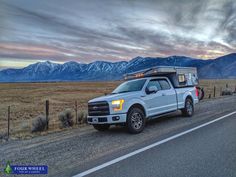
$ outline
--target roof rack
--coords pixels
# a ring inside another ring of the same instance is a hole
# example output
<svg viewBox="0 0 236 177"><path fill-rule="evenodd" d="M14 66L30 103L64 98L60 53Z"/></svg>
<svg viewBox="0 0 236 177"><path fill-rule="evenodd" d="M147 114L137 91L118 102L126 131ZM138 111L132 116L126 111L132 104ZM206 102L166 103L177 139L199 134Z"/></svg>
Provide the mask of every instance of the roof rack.
<svg viewBox="0 0 236 177"><path fill-rule="evenodd" d="M153 67L142 70L135 72L129 73L124 75L124 79L127 80L129 80L139 78L145 77L158 76L163 76L176 73L178 74L193 73L197 73L197 69L194 67L185 67L167 66L155 66L157 67Z"/></svg>

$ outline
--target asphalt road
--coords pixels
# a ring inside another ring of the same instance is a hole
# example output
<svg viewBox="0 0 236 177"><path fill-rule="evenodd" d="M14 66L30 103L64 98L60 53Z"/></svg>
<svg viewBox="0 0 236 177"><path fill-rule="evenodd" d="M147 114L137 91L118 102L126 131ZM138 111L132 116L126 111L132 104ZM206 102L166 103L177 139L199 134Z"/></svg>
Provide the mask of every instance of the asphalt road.
<svg viewBox="0 0 236 177"><path fill-rule="evenodd" d="M107 176L120 177L132 176L139 177L158 177L156 176L165 177L200 177L198 176L207 177L231 177L236 176L236 113L224 119L201 128L177 138L133 156L102 169L88 175L89 176L109 177Z"/></svg>
<svg viewBox="0 0 236 177"><path fill-rule="evenodd" d="M148 123L145 129L142 133L134 135L128 134L124 128L120 127L112 127L108 132L99 132L95 130L90 126L76 128L44 136L40 136L27 140L13 140L0 144L0 162L4 162L11 161L11 165L48 165L49 170L49 174L44 176L69 177L75 175L99 165L136 150L158 141L165 139L179 133L215 119L231 112L236 111L236 96L231 96L203 101L196 106L195 115L191 118L182 117L181 113L177 112L168 116L157 119ZM91 174L94 177L97 172L99 175L112 176L130 176L128 172L132 169L139 174L134 176L150 176L145 175L146 171L153 171L149 174L156 176L162 173L167 175L174 171L176 173L172 176L178 176L183 170L183 175L179 176L189 175L188 169L192 168L192 174L203 174L206 167L209 167L210 155L213 159L212 168L216 163L216 168L211 174L221 174L216 170L224 168L227 174L235 175L235 173L232 162L236 165L234 157L236 156L232 148L236 151L236 147L228 144L235 144L233 133L236 134L232 127L236 125L234 117L232 116L183 136L137 155L113 165ZM222 164L222 168L219 168L219 164ZM146 159L145 156L152 156ZM133 162L132 158L137 158ZM165 165L165 170L161 168ZM157 174L155 169L159 169ZM219 149L223 149L221 153ZM218 157L220 154L222 158ZM142 154L145 154L143 158ZM1 164L0 169L2 170Z"/></svg>

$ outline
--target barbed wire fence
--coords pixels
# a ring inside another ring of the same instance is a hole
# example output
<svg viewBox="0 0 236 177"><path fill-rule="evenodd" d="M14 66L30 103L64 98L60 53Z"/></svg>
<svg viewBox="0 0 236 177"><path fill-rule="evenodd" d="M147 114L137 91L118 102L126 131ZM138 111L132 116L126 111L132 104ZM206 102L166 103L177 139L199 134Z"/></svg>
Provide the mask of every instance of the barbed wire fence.
<svg viewBox="0 0 236 177"><path fill-rule="evenodd" d="M45 100L44 104L39 104L39 111L33 112L29 109L27 110L27 106L21 106L23 111L28 111L27 116L17 109L17 105L11 104L13 105L6 106L6 109L1 109L0 116L0 140L8 141L10 139L17 139L25 137L27 138L32 132L32 127L33 121L38 117L36 116L42 115L46 117L46 127L43 132L49 132L60 131L64 128L60 127L61 122L58 117L60 113L66 110L70 110L71 114L73 117L73 128L78 127L82 125L86 125L87 111L86 107L77 100L69 103L67 101L64 106L59 107L50 102L50 100Z"/></svg>

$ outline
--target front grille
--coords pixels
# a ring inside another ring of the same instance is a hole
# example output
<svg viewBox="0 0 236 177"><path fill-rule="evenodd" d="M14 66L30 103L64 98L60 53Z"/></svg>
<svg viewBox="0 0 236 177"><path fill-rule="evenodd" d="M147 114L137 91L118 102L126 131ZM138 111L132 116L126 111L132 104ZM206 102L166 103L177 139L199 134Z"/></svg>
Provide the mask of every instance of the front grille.
<svg viewBox="0 0 236 177"><path fill-rule="evenodd" d="M104 101L99 101L101 102L94 102L88 103L88 115L91 116L100 116L109 115L110 113L109 109L109 105L108 102Z"/></svg>

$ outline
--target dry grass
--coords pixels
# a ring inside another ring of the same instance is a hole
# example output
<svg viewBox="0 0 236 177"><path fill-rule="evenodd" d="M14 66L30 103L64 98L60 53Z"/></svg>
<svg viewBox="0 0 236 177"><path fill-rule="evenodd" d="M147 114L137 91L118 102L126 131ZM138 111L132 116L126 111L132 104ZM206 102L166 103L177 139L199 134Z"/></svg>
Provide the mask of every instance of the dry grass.
<svg viewBox="0 0 236 177"><path fill-rule="evenodd" d="M233 90L231 91L235 91L236 87L236 80L200 80L200 86L204 88L205 94L205 98L208 98L210 93L212 98L213 97L214 89L214 85L216 88L216 97L219 97L221 93L221 91L225 89L226 88L226 84L229 85L227 86Z"/></svg>
<svg viewBox="0 0 236 177"><path fill-rule="evenodd" d="M58 114L62 111L67 108L74 109L75 101L79 102L78 103L78 112L83 111L87 111L87 101L95 97L103 95L112 91L119 83L117 82L70 82L66 83L9 83L11 84L5 83L0 84L0 96L1 100L0 109L0 133L6 131L7 123L7 106L11 106L11 132L22 132L22 122L31 126L33 118L40 114L45 114L45 101L49 99L50 109L50 117L49 130L59 130Z"/></svg>
<svg viewBox="0 0 236 177"><path fill-rule="evenodd" d="M12 84L4 83L0 84L0 96L1 100L0 105L0 133L6 131L7 119L7 106L11 106L11 132L22 132L22 130L27 129L28 130L32 123L33 118L40 114L44 114L45 110L45 101L48 100L50 101L50 122L49 127L50 131L59 131L59 127L58 114L62 111L67 108L74 109L74 103L77 99L79 111L87 111L87 104L88 100L98 96L104 95L104 93L110 93L120 82L71 82L63 83L10 83ZM224 88L228 84L234 91L236 84L236 80L200 80L200 86L203 86L205 91L205 98L207 98L209 94L213 94L213 89L216 85L216 97L220 96L220 90Z"/></svg>

